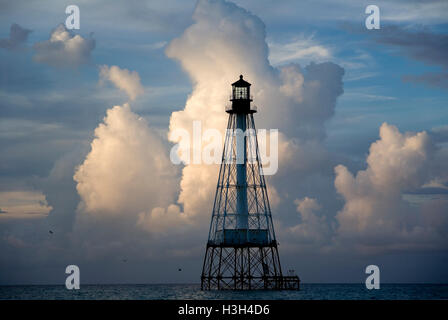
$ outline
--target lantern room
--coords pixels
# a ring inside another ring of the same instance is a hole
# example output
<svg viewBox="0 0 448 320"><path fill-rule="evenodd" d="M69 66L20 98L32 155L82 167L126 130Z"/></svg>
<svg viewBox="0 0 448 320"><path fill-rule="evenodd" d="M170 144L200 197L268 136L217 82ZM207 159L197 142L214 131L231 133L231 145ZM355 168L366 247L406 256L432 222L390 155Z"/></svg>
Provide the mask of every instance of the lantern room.
<svg viewBox="0 0 448 320"><path fill-rule="evenodd" d="M243 75L240 75L240 79L232 84L232 93L230 101L232 101L232 107L227 110L228 113L241 113L246 114L256 112L255 110L251 110L250 103L252 101L250 93L250 88L251 84L243 79Z"/></svg>

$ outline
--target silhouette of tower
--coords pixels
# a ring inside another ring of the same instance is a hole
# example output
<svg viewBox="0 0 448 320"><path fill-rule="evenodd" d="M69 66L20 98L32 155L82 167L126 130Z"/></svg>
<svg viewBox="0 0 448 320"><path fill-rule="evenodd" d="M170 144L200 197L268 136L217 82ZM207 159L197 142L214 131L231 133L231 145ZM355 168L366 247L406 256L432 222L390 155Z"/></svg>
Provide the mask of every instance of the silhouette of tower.
<svg viewBox="0 0 448 320"><path fill-rule="evenodd" d="M255 107L251 105L250 83L246 82L241 75L239 80L232 84L231 107L225 108L229 115L227 129L218 180L201 279L201 290L220 289L236 289L240 290L263 289L299 289L299 278L295 276L283 276L278 252L277 243L274 231L265 178L263 174L253 115L256 111Z"/></svg>

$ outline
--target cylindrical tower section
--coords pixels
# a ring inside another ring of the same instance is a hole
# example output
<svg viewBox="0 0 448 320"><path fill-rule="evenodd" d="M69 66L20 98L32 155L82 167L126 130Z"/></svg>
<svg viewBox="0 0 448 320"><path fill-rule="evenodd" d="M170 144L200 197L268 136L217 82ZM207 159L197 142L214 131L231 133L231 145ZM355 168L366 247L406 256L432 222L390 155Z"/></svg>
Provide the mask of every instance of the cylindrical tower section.
<svg viewBox="0 0 448 320"><path fill-rule="evenodd" d="M237 184L236 190L237 194L236 205L237 212L236 227L238 229L248 229L248 214L247 191L246 164L247 160L246 142L246 119L247 115L243 113L236 113L236 122L237 126L236 135L236 142Z"/></svg>
<svg viewBox="0 0 448 320"><path fill-rule="evenodd" d="M226 111L236 117L236 125L234 128L234 137L236 140L236 196L236 229L245 230L249 229L249 225L248 221L249 217L247 194L247 137L246 132L248 115L253 112L250 107L251 100L250 93L250 88L251 84L244 80L242 75L240 75L240 79L232 84L232 95L231 99L232 103L232 108Z"/></svg>

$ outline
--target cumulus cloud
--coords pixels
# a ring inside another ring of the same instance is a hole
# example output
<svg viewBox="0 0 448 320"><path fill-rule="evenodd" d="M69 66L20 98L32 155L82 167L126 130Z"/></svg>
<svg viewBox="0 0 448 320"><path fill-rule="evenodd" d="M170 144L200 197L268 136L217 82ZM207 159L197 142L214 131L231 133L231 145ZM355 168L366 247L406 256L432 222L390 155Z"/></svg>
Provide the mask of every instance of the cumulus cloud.
<svg viewBox="0 0 448 320"><path fill-rule="evenodd" d="M95 131L95 138L91 144L91 150L84 161L77 169L74 178L77 183L77 189L82 200L80 209L83 213L99 215L125 215L129 214L136 217L139 212L151 210L155 207L166 205L173 197L173 192L177 189L173 185L175 172L167 155L168 153L157 134L152 131L145 120L132 112L129 105L125 104L108 110L103 122Z"/></svg>
<svg viewBox="0 0 448 320"><path fill-rule="evenodd" d="M127 103L122 106L115 106L108 110L103 122L95 130L95 137L91 143L91 149L82 164L77 168L73 178L77 184L76 188L81 199L78 209L77 230L82 234L92 222L99 223L99 227L106 225L113 229L119 223L122 230L132 230L136 228L155 234L162 234L175 217L180 218L180 209L175 205L170 205L178 191L178 170L170 161L168 148L164 144L162 137L150 127L147 121L132 111L130 105ZM139 75L136 71L131 71L114 66L104 66L100 66L100 81L111 81L117 88L125 91L132 100L143 91Z"/></svg>
<svg viewBox="0 0 448 320"><path fill-rule="evenodd" d="M89 62L91 53L95 47L95 41L92 37L84 38L79 35L74 35L71 31L67 30L64 24L59 24L52 32L49 40L35 43L33 47L35 52L33 59L38 62L47 64L56 67L76 67Z"/></svg>
<svg viewBox="0 0 448 320"><path fill-rule="evenodd" d="M416 208L410 206L408 202L404 201L402 195L407 191L419 188L437 177L442 171L432 169L445 160L440 159L437 149L426 132L401 134L396 127L384 123L380 129L380 139L372 144L367 159L367 168L358 172L355 176L343 165L335 166L335 185L337 192L341 194L345 201L344 207L338 213L336 217L339 226L337 232L341 239L356 240L356 245L363 249L370 250L399 249L437 247L446 244L446 238L448 222L448 202L442 199L431 204L431 210L426 206Z"/></svg>
<svg viewBox="0 0 448 320"><path fill-rule="evenodd" d="M109 81L115 85L119 89L123 91L128 95L131 100L134 100L136 97L144 92L144 89L140 82L139 74L135 71L130 71L127 69L122 69L117 66L113 66L101 65L100 68L100 83L105 81Z"/></svg>
<svg viewBox="0 0 448 320"><path fill-rule="evenodd" d="M3 48L9 50L14 50L20 48L27 40L29 33L33 31L21 27L21 26L15 23L11 25L9 38L6 38L0 39L0 48Z"/></svg>
<svg viewBox="0 0 448 320"><path fill-rule="evenodd" d="M303 69L296 63L274 69L269 62L268 56L269 52L265 37L265 26L258 17L232 3L221 1L210 1L200 0L197 5L193 14L193 24L184 31L183 35L173 40L167 47L166 52L169 57L178 60L193 82L193 91L187 101L183 110L171 113L169 139L174 143L179 143L181 151L191 147L191 141L186 141L176 134L178 129L186 130L192 136L192 121L200 121L203 129L214 129L224 133L227 116L223 109L229 102L230 85L242 73L245 79L253 84L251 88L259 113L255 115L258 128L279 128L281 132L279 146L306 144L312 140L318 146L325 136L325 122L333 116L337 97L342 93L342 77L345 71L340 67L332 63L311 63ZM182 205L185 215L196 220L198 224L204 225L209 223L208 218L212 208L213 195L216 188L217 166L189 164L183 168L180 194L176 202ZM280 163L287 165L296 163L297 153L289 156L280 153ZM270 183L269 187L275 195L280 195L276 190L277 186ZM295 148L296 152L307 152L302 148ZM285 163L283 157L289 159L290 163ZM307 171L302 165L299 170ZM194 145L190 153L194 152Z"/></svg>

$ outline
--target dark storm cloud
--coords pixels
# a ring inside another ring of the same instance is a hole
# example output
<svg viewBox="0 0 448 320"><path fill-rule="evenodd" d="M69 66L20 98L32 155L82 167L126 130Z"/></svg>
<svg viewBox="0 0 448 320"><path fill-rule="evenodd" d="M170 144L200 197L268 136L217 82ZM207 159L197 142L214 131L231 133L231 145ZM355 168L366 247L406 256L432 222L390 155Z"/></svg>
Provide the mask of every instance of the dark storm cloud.
<svg viewBox="0 0 448 320"><path fill-rule="evenodd" d="M9 38L6 38L0 39L0 48L3 48L9 50L14 50L20 48L26 41L30 32L32 32L32 31L21 27L21 26L15 23L11 25Z"/></svg>
<svg viewBox="0 0 448 320"><path fill-rule="evenodd" d="M403 81L408 82L422 83L427 85L444 89L448 89L448 34L435 33L428 29L420 27L416 29L406 28L398 26L386 26L379 31L376 35L376 42L385 45L395 47L402 54L414 60L420 61L428 65L438 66L442 67L443 71L439 73L426 73L419 75L407 75L403 77Z"/></svg>
<svg viewBox="0 0 448 320"><path fill-rule="evenodd" d="M423 73L425 74L417 75L406 75L401 78L405 82L419 83L443 89L448 89L448 73Z"/></svg>
<svg viewBox="0 0 448 320"><path fill-rule="evenodd" d="M351 23L342 23L341 28L351 33L365 35L367 39L372 40L377 43L391 48L396 53L429 66L441 67L441 72L429 72L418 75L412 74L404 75L401 79L405 82L410 82L428 85L429 86L444 89L448 89L448 34L433 32L429 27L415 26L405 26L391 25L381 26L381 29L374 32L368 30L363 26Z"/></svg>
<svg viewBox="0 0 448 320"><path fill-rule="evenodd" d="M410 29L398 26L386 26L381 28L381 32L377 33L376 42L383 44L393 46L399 49L401 53L413 59L426 63L424 64L441 66L448 69L448 34L440 34L432 32L427 28Z"/></svg>

